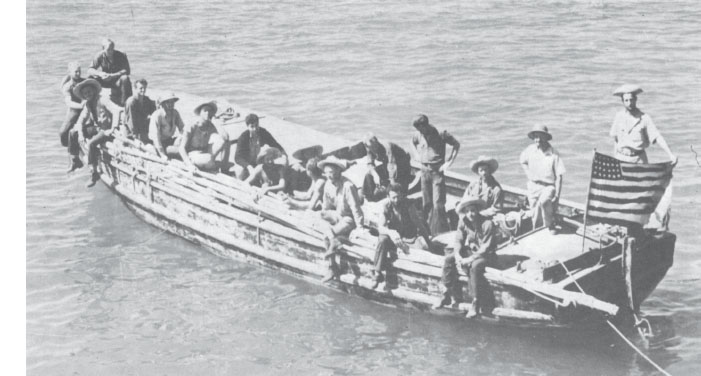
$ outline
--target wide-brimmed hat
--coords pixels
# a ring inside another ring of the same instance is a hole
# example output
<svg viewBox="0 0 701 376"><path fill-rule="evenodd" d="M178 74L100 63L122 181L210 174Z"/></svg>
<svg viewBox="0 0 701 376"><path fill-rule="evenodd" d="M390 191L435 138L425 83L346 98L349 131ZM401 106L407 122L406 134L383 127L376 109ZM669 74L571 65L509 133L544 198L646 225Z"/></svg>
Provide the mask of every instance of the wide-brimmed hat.
<svg viewBox="0 0 701 376"><path fill-rule="evenodd" d="M637 96L639 94L643 92L642 87L641 89L639 85L631 84L623 84L615 90L614 89L613 95L616 96L622 96L627 93L631 93Z"/></svg>
<svg viewBox="0 0 701 376"><path fill-rule="evenodd" d="M467 197L460 201L456 208L456 213L461 214L465 213L469 208L474 207L479 211L481 211L487 208L487 203L483 200L479 198L475 197Z"/></svg>
<svg viewBox="0 0 701 376"><path fill-rule="evenodd" d="M278 148L269 146L270 145L264 145L260 150L256 159L257 163L261 163L262 162L266 159L270 157L274 159L276 159L282 156L281 152Z"/></svg>
<svg viewBox="0 0 701 376"><path fill-rule="evenodd" d="M470 165L472 172L477 173L478 167L481 165L485 165L489 169L492 174L497 170L499 165L496 159L485 156L479 156L476 160L472 161Z"/></svg>
<svg viewBox="0 0 701 376"><path fill-rule="evenodd" d="M158 97L157 102L159 106L164 103L170 101L175 102L179 100L179 98L175 94L171 92L172 93L165 94Z"/></svg>
<svg viewBox="0 0 701 376"><path fill-rule="evenodd" d="M202 103L195 107L194 112L197 115L199 115L203 107L208 106L212 108L212 114L210 115L214 116L216 113L218 108L216 102L214 101L209 101Z"/></svg>
<svg viewBox="0 0 701 376"><path fill-rule="evenodd" d="M541 134L545 136L547 140L551 140L552 136L549 132L547 126L543 125L535 125L532 130L528 133L528 137L532 139L533 139L535 134L537 133Z"/></svg>
<svg viewBox="0 0 701 376"><path fill-rule="evenodd" d="M343 160L332 155L326 158L318 163L319 168L323 169L327 165L336 167L342 171L346 169L348 166L348 162L345 160Z"/></svg>
<svg viewBox="0 0 701 376"><path fill-rule="evenodd" d="M76 85L73 89L73 93L78 97L85 100L86 98L82 97L81 90L86 87L93 87L95 91L95 93L99 95L100 92L102 88L100 84L97 80L93 79L85 79Z"/></svg>

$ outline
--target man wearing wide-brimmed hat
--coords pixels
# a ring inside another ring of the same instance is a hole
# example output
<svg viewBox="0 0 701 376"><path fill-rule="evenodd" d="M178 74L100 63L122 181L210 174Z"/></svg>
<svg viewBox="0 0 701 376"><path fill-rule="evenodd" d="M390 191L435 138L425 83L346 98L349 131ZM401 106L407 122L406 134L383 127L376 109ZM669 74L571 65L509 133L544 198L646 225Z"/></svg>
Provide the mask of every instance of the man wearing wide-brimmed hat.
<svg viewBox="0 0 701 376"><path fill-rule="evenodd" d="M500 212L503 206L503 192L500 185L493 175L499 165L496 159L485 156L480 156L471 162L470 167L473 172L479 176L479 180L469 184L463 195L463 199L470 197L477 197L485 201L488 207L479 214L487 217L491 217Z"/></svg>
<svg viewBox="0 0 701 376"><path fill-rule="evenodd" d="M323 190L321 215L331 226L327 229L326 238L328 242L327 253L329 260L329 271L322 281L327 282L337 277L338 270L334 255L340 245L339 237L347 237L354 228L364 225L364 217L356 187L351 181L341 175L349 163L334 156L330 156L318 163L326 179Z"/></svg>
<svg viewBox="0 0 701 376"><path fill-rule="evenodd" d="M656 143L667 153L674 166L679 161L673 153L648 114L642 112L637 106L637 96L644 91L638 85L624 84L618 88L612 93L616 96L620 96L624 108L616 113L610 132L610 136L614 138L615 146L614 154L617 159L627 162L634 163L648 163L648 158L645 149L650 145Z"/></svg>
<svg viewBox="0 0 701 376"><path fill-rule="evenodd" d="M184 124L179 113L175 108L175 103L180 99L173 93L169 93L159 97L157 101L159 108L151 114L149 126L149 138L153 144L156 152L161 158L166 159L177 157L179 153L178 143L184 129Z"/></svg>
<svg viewBox="0 0 701 376"><path fill-rule="evenodd" d="M237 146L234 158L235 164L233 171L237 178L244 180L252 173L257 164L256 160L261 148L265 145L278 149L285 157L285 164L287 164L287 155L284 149L276 140L269 131L259 125L259 118L254 112L246 116L245 120L247 129L241 133L237 140Z"/></svg>
<svg viewBox="0 0 701 376"><path fill-rule="evenodd" d="M422 166L421 173L421 186L423 197L423 204L424 216L428 223L433 236L450 230L445 209L446 196L445 179L444 174L456 159L460 148L460 143L451 135L447 131L439 132L434 126L430 124L427 115L420 114L413 120L413 125L417 131L412 138L412 144ZM453 147L449 156L446 160L446 145Z"/></svg>
<svg viewBox="0 0 701 376"><path fill-rule="evenodd" d="M220 135L211 120L217 111L217 106L215 102L211 101L207 101L200 104L194 109L194 113L200 117L195 123L185 126L179 147L180 155L183 161L190 168L197 168L210 171L217 170L216 158L224 149L226 142L224 138Z"/></svg>
<svg viewBox="0 0 701 376"><path fill-rule="evenodd" d="M275 164L276 160L284 156L279 149L266 145L261 148L257 160L257 165L254 169L252 174L245 180L246 183L258 186L262 188L262 194L269 192L281 192L290 193L288 189L292 186L286 183L289 183L288 174L288 166L285 164Z"/></svg>
<svg viewBox="0 0 701 376"><path fill-rule="evenodd" d="M468 197L461 200L455 211L461 216L452 249L452 253L446 254L442 275L442 281L445 287L445 291L441 301L433 307L437 308L462 301L462 290L459 283L456 265L460 265L469 276L469 292L474 301L466 317L473 317L478 315L483 307L481 303L485 301L484 292L484 275L485 267L494 261L497 243L496 238L496 228L493 222L479 213L488 207L486 202L478 197Z"/></svg>
<svg viewBox="0 0 701 376"><path fill-rule="evenodd" d="M543 125L536 125L527 135L534 141L520 154L520 162L528 179L527 188L528 199L531 210L534 229L537 225L541 214L543 218L543 225L549 229L552 234L557 234L555 219L555 208L560 197L564 173L566 172L564 164L558 153L550 144L552 137L547 127Z"/></svg>

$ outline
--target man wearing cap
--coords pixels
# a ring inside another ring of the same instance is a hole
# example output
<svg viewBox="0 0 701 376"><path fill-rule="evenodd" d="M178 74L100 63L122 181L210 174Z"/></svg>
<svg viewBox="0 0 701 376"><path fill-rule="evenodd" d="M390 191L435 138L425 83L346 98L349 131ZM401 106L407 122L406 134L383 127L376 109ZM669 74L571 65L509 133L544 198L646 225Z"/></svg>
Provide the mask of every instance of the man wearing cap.
<svg viewBox="0 0 701 376"><path fill-rule="evenodd" d="M411 203L407 201L404 187L398 183L391 183L388 188L388 197L381 202L383 208L378 228L380 234L375 252L374 265L374 280L373 289L377 287L384 278L382 271L387 270L388 264L397 258L397 247L407 252L410 244L414 248L429 249L433 247L428 229L422 217ZM424 240L425 244L419 244L419 235Z"/></svg>
<svg viewBox="0 0 701 376"><path fill-rule="evenodd" d="M252 113L245 117L247 129L240 134L237 143L237 148L234 156L235 164L233 171L239 179L244 180L253 173L257 163L257 158L261 148L265 145L276 148L285 156L285 164L287 164L287 155L284 149L266 129L259 126L259 119L256 114Z"/></svg>
<svg viewBox="0 0 701 376"><path fill-rule="evenodd" d="M111 128L112 124L111 117L105 107L100 101L100 85L95 79L86 79L74 87L74 94L84 100L84 106L76 123L80 130L80 133L87 142L88 156L88 164L90 165L91 175L90 179L86 185L88 187L92 187L99 181L100 175L98 168L98 159L99 153L98 146L101 145L110 138L112 132ZM71 137L69 141L72 148L79 148L79 144L78 137Z"/></svg>
<svg viewBox="0 0 701 376"><path fill-rule="evenodd" d="M486 217L491 218L502 210L503 204L503 191L498 181L494 178L493 174L497 169L499 165L496 159L480 155L477 159L471 162L471 170L479 176L479 180L470 184L464 193L463 199L470 197L477 197L486 202L487 208L479 213Z"/></svg>
<svg viewBox="0 0 701 376"><path fill-rule="evenodd" d="M365 177L363 185L363 195L366 200L374 202L383 199L387 194L387 189L390 183L395 183L400 184L406 191L412 179L411 172L410 157L408 153L396 144L391 142L381 143L374 134L368 133L363 140L363 144L366 150L369 164L369 170ZM380 162L380 165L376 165L375 162Z"/></svg>
<svg viewBox="0 0 701 376"><path fill-rule="evenodd" d="M146 91L148 84L144 78L137 80L134 84L135 94L127 99L124 110L124 127L123 132L125 136L134 138L146 144L150 142L148 135L149 131L149 119L151 115L156 109L155 103L146 95Z"/></svg>
<svg viewBox="0 0 701 376"><path fill-rule="evenodd" d="M181 158L189 168L195 169L197 168L212 171L217 169L216 158L223 150L226 143L223 137L217 133L217 130L211 120L217 112L217 105L212 100L199 105L194 109L194 113L200 117L195 123L185 126L179 148Z"/></svg>
<svg viewBox="0 0 701 376"><path fill-rule="evenodd" d="M184 129L184 124L179 113L175 108L175 103L180 99L172 93L157 98L159 108L151 114L149 126L149 138L153 144L156 152L163 159L167 159L179 156L179 148L177 144Z"/></svg>
<svg viewBox="0 0 701 376"><path fill-rule="evenodd" d="M642 112L637 106L637 96L644 91L638 85L624 84L613 92L614 96L620 96L624 108L616 114L610 131L610 136L614 138L615 146L614 154L617 159L627 162L634 163L649 163L645 149L650 145L656 143L667 153L674 166L679 160L673 153L648 114Z"/></svg>
<svg viewBox="0 0 701 376"><path fill-rule="evenodd" d="M462 299L462 291L459 284L456 265L460 265L469 276L469 288L473 301L467 316L469 318L474 317L480 314L481 304L484 300L484 286L485 282L484 275L485 267L494 261L496 254L496 227L492 221L480 214L481 211L487 208L486 202L476 197L469 197L462 200L456 210L461 215L451 253L446 255L442 274L442 281L445 287L445 291L441 301L433 307L438 308L449 305L453 300L458 304Z"/></svg>
<svg viewBox="0 0 701 376"><path fill-rule="evenodd" d="M321 217L331 225L327 230L326 237L328 244L326 257L330 258L329 265L329 270L322 282L327 282L337 277L338 270L335 260L335 254L340 244L338 237L347 237L357 226L364 226L364 219L356 187L351 181L342 176L342 171L347 167L347 162L331 156L318 163L326 179L322 195L322 206Z"/></svg>
<svg viewBox="0 0 701 376"><path fill-rule="evenodd" d="M289 193L290 184L288 184L288 166L284 165L276 164L275 160L283 156L279 149L266 145L262 147L257 159L257 165L250 176L244 181L251 185L255 185L261 187L263 195L269 192L282 192Z"/></svg>
<svg viewBox="0 0 701 376"><path fill-rule="evenodd" d="M422 166L421 175L421 186L423 197L423 205L424 217L428 220L431 233L434 236L450 230L445 209L446 194L444 173L452 164L458 155L460 144L455 138L446 131L440 132L430 124L427 115L419 114L414 120L413 125L417 131L412 139L412 144ZM453 146L450 155L446 161L446 145Z"/></svg>
<svg viewBox="0 0 701 376"><path fill-rule="evenodd" d="M105 37L102 42L102 50L94 58L91 66L88 70L88 76L95 79L104 87L111 88L111 100L121 106L125 105L126 101L132 94L131 83L129 78L130 72L130 66L126 55L122 52L115 50L113 41Z"/></svg>
<svg viewBox="0 0 701 376"><path fill-rule="evenodd" d="M76 95L73 90L76 86L84 80L81 76L81 68L78 62L72 62L68 64L68 75L62 84L61 90L64 97L64 101L68 108L65 119L59 131L61 144L65 147L68 147L69 159L70 162L68 172L71 172L83 166L83 164L79 157L79 149L74 142L74 147L69 147L69 134L74 133L73 137L76 138L78 134L78 129L75 129L74 126L79 117L84 105L83 101L80 96Z"/></svg>
<svg viewBox="0 0 701 376"><path fill-rule="evenodd" d="M555 207L560 197L564 173L566 172L564 164L558 153L548 142L553 138L545 125L537 125L527 134L534 142L523 151L520 156L520 162L528 179L527 188L528 201L532 211L532 221L535 229L540 213L543 217L543 225L549 229L552 234L556 234L555 219Z"/></svg>

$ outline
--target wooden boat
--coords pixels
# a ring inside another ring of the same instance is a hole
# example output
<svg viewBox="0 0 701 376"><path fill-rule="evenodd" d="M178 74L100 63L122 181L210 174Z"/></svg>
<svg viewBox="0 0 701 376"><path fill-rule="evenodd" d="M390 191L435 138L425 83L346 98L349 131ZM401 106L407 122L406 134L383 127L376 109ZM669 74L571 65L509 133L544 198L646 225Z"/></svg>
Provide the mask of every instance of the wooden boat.
<svg viewBox="0 0 701 376"><path fill-rule="evenodd" d="M614 317L621 318L637 310L665 275L672 263L676 236L671 233L647 233L637 238L617 236L603 226L589 226L585 235L582 227L583 207L564 198L557 209L562 231L556 237L541 228L534 229L525 219L516 235L504 236L498 248L496 264L488 268L485 275L493 298L491 314L481 316L480 320L496 323L558 327L580 326ZM117 139L102 148L100 159L102 181L141 219L157 227L201 245L217 255L264 265L318 284L326 271L324 241L321 230L325 224L315 213L289 210L278 197L261 196L258 190L224 174L187 171L181 161L164 162L132 142ZM387 282L372 290L371 270L376 238L364 231L352 235L343 248L340 280L327 286L385 304L415 308L437 314L464 317L466 304L437 309L430 308L441 298L442 288L440 280L444 256L412 248L407 255L398 251L398 258L387 273ZM363 150L349 141L258 112L262 125L277 138L290 155L303 157L313 152L347 158L362 155ZM471 178L450 171L447 175L448 208L453 208ZM182 94L176 106L186 123L195 120L190 110L203 99ZM505 186L507 206L517 208L525 203L525 191ZM221 130L228 133L231 140L245 128L242 116L221 123ZM364 172L352 168L344 173L357 183ZM300 190L305 185L304 175L299 172L294 181ZM437 242L447 246L451 234L436 237ZM461 274L460 281L467 298L467 277ZM363 208L372 223L373 207L369 205ZM245 115L250 110L236 106L234 110ZM120 108L112 104L109 110L118 115ZM220 108L231 106L225 101L219 101Z"/></svg>

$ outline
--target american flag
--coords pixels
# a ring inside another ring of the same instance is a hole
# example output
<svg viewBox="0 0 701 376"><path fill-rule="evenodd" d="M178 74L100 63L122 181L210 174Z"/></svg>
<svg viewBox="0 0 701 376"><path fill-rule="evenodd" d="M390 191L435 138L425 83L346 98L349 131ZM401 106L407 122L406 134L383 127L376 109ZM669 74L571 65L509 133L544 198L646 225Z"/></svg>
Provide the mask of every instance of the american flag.
<svg viewBox="0 0 701 376"><path fill-rule="evenodd" d="M671 162L652 164L638 164L624 162L603 154L595 153L592 168L592 173L587 208L587 215L590 219L604 223L623 225L630 225L634 223L643 225L647 224L650 216L655 210L671 180L672 174Z"/></svg>

